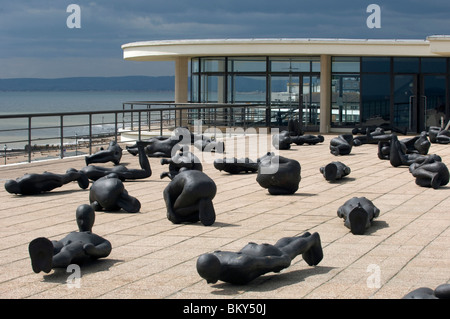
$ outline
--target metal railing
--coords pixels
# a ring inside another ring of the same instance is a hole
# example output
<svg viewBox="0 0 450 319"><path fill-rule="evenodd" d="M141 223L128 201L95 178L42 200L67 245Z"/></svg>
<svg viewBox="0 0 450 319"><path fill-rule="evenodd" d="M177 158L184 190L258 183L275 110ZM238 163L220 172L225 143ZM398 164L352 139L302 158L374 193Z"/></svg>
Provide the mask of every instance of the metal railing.
<svg viewBox="0 0 450 319"><path fill-rule="evenodd" d="M123 102L123 109L85 112L43 113L0 115L0 145L5 145L0 156L5 158L0 164L8 164L8 157L10 157L9 163L23 161L30 162L44 158L61 158L86 154L92 154L94 147L100 148L114 140L117 142L120 135L127 132L136 132L136 140L141 140L143 132L151 132L155 135L164 135L177 127L190 127L199 121L203 127L208 128L241 127L245 129L249 127L265 127L267 123L267 109L266 105L246 104L194 103L181 103L148 101ZM21 160L16 157L26 157Z"/></svg>

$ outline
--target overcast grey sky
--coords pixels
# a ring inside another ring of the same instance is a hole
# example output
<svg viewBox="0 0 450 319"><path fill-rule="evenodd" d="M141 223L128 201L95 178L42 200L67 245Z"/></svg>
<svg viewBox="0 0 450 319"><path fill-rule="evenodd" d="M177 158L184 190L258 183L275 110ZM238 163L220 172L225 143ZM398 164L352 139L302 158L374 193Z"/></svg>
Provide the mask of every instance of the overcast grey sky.
<svg viewBox="0 0 450 319"><path fill-rule="evenodd" d="M369 38L424 39L430 34L450 34L450 0L403 0L399 1L387 0L180 0L104 0L100 1L72 0L0 0L0 78L40 77L49 78L80 76L173 75L172 63L123 61L121 44L137 41L173 39L236 38ZM369 15L366 11L368 4L378 4L381 9L381 28L367 28L366 20ZM80 8L81 28L68 28L66 22L71 13L65 11L70 4L77 4Z"/></svg>

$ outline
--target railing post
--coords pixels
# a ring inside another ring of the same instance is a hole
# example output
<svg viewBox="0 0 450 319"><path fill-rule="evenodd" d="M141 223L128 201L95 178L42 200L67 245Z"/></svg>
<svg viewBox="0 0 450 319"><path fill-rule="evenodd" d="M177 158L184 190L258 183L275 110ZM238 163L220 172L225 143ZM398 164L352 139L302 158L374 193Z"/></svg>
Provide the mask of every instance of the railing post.
<svg viewBox="0 0 450 319"><path fill-rule="evenodd" d="M31 160L31 153L32 149L31 142L31 116L29 116L28 119L28 150L28 161L30 164Z"/></svg>
<svg viewBox="0 0 450 319"><path fill-rule="evenodd" d="M60 118L60 157L61 159L64 158L64 144L63 121L63 115L61 115Z"/></svg>
<svg viewBox="0 0 450 319"><path fill-rule="evenodd" d="M139 141L143 140L141 138L141 113L143 112L139 111L138 114L138 137Z"/></svg>
<svg viewBox="0 0 450 319"><path fill-rule="evenodd" d="M163 134L163 124L162 120L163 116L163 112L164 111L160 110L160 136L164 135Z"/></svg>
<svg viewBox="0 0 450 319"><path fill-rule="evenodd" d="M91 156L92 152L92 115L93 114L89 113L89 153Z"/></svg>
<svg viewBox="0 0 450 319"><path fill-rule="evenodd" d="M115 114L115 131L114 129L115 133L115 141L117 144L117 140L119 139L117 139L118 135L117 137L118 127L118 114L117 112L113 113Z"/></svg>

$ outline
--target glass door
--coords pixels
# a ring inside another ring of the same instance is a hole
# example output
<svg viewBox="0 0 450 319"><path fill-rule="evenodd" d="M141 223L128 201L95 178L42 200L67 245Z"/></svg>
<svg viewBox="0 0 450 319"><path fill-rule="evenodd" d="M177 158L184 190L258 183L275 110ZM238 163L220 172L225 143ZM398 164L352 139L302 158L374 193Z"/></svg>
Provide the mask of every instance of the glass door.
<svg viewBox="0 0 450 319"><path fill-rule="evenodd" d="M314 130L318 129L319 125L320 105L320 77L317 75L303 75L301 83L302 85L302 91L300 92L301 98L300 103L300 108L302 112L303 123L305 127L305 130Z"/></svg>
<svg viewBox="0 0 450 319"><path fill-rule="evenodd" d="M407 75L395 75L394 79L393 108L393 118L392 122L394 126L400 129L406 128L408 131L417 132L417 115L416 117L418 106L417 83L417 75L413 74L409 74Z"/></svg>
<svg viewBox="0 0 450 319"><path fill-rule="evenodd" d="M422 75L421 80L421 93L419 103L420 103L419 110L419 131L427 130L431 126L446 126L445 120L446 92L446 75Z"/></svg>
<svg viewBox="0 0 450 319"><path fill-rule="evenodd" d="M299 95L300 80L298 75L288 74L290 75L272 75L270 81L271 93L270 91L271 116L271 122L278 126L287 126L289 119L299 120L299 116L300 94Z"/></svg>

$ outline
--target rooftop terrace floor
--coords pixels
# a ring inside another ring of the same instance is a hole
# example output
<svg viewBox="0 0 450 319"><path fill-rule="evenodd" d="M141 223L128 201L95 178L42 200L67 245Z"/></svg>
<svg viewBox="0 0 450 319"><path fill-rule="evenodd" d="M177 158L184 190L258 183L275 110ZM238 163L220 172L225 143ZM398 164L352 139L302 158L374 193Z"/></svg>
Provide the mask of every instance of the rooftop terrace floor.
<svg viewBox="0 0 450 319"><path fill-rule="evenodd" d="M217 217L212 227L199 224L172 224L167 218L162 193L170 179L160 179L160 173L167 170L167 165L160 165L160 158L150 158L153 176L142 180L124 182L129 194L139 199L142 205L140 213L112 212L97 212L93 232L107 238L114 248L108 257L81 268L80 288L70 288L66 282L70 274L63 269L53 270L48 274L33 272L27 246L36 237L60 239L70 232L76 230L75 211L80 204L89 203L89 189L81 190L76 183L71 183L47 193L34 196L20 196L7 193L2 186L6 180L20 177L26 173L40 173L46 171L63 174L68 168L80 169L85 165L83 156L0 167L0 215L1 221L0 244L0 298L5 299L76 299L80 298L101 299L207 299L399 299L414 289L421 287L435 288L439 285L450 281L450 185L435 189L419 187L407 167L392 167L389 162L377 158L377 146L368 144L353 148L350 155L336 157L329 152L329 141L336 135L325 135L325 142L314 145L293 145L291 150L280 150L280 155L298 160L301 165L301 181L297 193L286 196L272 196L256 182L256 174L232 175L216 170L211 163L203 163L204 172L216 181L218 191L213 201ZM323 260L315 267L309 267L299 255L290 266L279 273L266 274L245 285L233 285L222 282L208 284L196 272L196 261L201 254L218 250L238 251L249 242L273 244L282 237L300 235L307 231L320 233L324 255ZM382 211L364 235L353 235L337 215L337 209L352 196L366 196ZM342 161L352 169L350 175L338 182L330 183L318 172L320 167L337 160ZM444 163L450 163L450 145L432 144L429 153L441 155ZM121 162L132 168L138 167L138 159L125 151Z"/></svg>

